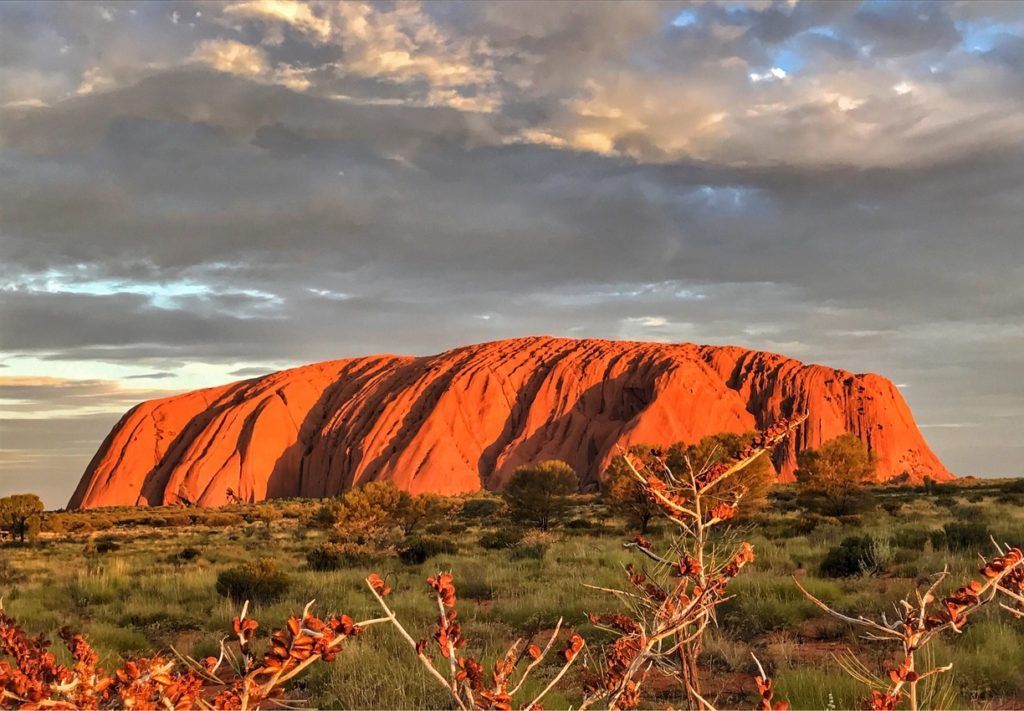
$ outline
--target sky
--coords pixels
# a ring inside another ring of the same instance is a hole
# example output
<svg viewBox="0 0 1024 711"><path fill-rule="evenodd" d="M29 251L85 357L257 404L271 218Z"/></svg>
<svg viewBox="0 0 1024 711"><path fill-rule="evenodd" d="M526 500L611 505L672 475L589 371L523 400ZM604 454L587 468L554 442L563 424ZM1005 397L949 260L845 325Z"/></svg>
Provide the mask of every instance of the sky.
<svg viewBox="0 0 1024 711"><path fill-rule="evenodd" d="M0 494L31 491L62 507L109 428L137 401L311 362L374 353L431 354L462 344L533 334L743 345L858 372L875 371L897 382L934 450L958 474L1021 475L1024 405L1024 4L984 2L454 3L308 4L281 1L0 4Z"/></svg>

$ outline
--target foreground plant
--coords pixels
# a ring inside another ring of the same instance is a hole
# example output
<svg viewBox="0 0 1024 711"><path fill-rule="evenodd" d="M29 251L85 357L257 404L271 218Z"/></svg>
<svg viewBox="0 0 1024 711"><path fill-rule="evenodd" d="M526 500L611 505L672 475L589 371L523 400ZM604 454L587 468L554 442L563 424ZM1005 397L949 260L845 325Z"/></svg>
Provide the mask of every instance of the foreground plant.
<svg viewBox="0 0 1024 711"><path fill-rule="evenodd" d="M611 709L635 708L641 704L641 690L652 670L677 680L684 691L690 708L709 709L714 707L704 696L697 662L706 629L716 621L716 608L729 597L726 587L754 558L753 547L746 541L734 542L710 537L714 528L733 518L746 489L735 476L761 456L772 450L806 419L805 415L778 423L759 435L735 460L697 467L687 458L685 475L677 477L656 453L654 457L655 467L647 466L642 459L626 452L623 457L630 472L662 514L677 527L678 535L667 553L654 552L651 542L641 535L625 545L638 551L655 564L650 570L628 565L629 590L598 588L614 594L628 610L628 614L591 615L591 622L614 633L618 638L606 648L601 669L587 679L583 708L604 700Z"/></svg>
<svg viewBox="0 0 1024 711"><path fill-rule="evenodd" d="M891 621L883 614L878 622L864 616L852 617L838 612L810 593L794 578L797 586L806 597L819 607L836 618L866 630L864 638L872 641L895 642L901 646L901 663L888 670L885 680L874 677L866 664L854 656L840 661L849 674L871 688L868 708L880 710L894 709L905 700L912 711L918 708L918 684L926 678L951 671L953 664L920 669L918 652L930 642L944 633L961 634L972 615L1002 594L1008 596L1017 606L1001 605L1015 614L1022 615L1018 607L1024 600L1022 589L1024 582L1024 554L1017 548L1004 549L997 546L997 555L985 561L980 570L983 581L972 580L949 595L939 598L937 590L948 575L948 569L941 571L923 593L920 589L914 590L914 599L905 598L898 603L899 617Z"/></svg>
<svg viewBox="0 0 1024 711"><path fill-rule="evenodd" d="M366 582L386 616L414 651L418 659L434 679L446 690L459 709L511 709L528 678L550 653L563 626L560 619L543 649L522 639L516 640L495 663L489 677L479 659L460 654L459 650L466 645L455 608L456 592L452 573L442 572L426 580L436 600L439 614L430 639L416 640L403 626L385 600L392 590L385 580L375 573L367 577ZM584 638L570 632L567 642L558 655L561 665L556 675L539 693L519 708L539 711L543 699L562 679L585 646ZM434 654L439 654L444 661L437 661Z"/></svg>
<svg viewBox="0 0 1024 711"><path fill-rule="evenodd" d="M99 656L84 637L65 628L59 633L73 660L70 665L61 664L49 649L50 641L43 636L30 636L10 617L0 610L0 695L2 708L109 709L136 708L195 709L259 709L269 704L280 707L288 683L314 663L333 661L345 640L359 635L365 627L387 621L383 618L356 623L346 615L321 619L311 614L311 602L300 617L290 617L286 627L272 632L268 651L260 657L252 652L252 642L260 624L247 616L248 602L233 623L233 634L237 640L238 656L223 642L220 657L199 661L188 658L181 660L157 656L130 660L118 669L106 671L98 665Z"/></svg>

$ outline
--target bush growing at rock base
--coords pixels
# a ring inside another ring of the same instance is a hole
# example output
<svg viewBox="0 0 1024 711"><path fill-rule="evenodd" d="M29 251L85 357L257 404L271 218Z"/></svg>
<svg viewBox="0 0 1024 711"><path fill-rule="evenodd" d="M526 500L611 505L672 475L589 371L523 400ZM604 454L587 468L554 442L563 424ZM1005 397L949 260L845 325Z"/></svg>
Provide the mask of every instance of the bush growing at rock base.
<svg viewBox="0 0 1024 711"><path fill-rule="evenodd" d="M570 496L578 491L579 485L577 476L570 466L564 462L553 460L516 468L502 493L514 520L529 523L543 530L547 530L564 517L570 506Z"/></svg>

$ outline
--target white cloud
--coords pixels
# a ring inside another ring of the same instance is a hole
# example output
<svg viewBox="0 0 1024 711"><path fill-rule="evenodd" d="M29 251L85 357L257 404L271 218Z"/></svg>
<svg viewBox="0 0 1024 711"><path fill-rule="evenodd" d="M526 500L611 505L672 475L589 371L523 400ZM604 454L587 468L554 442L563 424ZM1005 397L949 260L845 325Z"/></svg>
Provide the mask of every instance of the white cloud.
<svg viewBox="0 0 1024 711"><path fill-rule="evenodd" d="M196 47L191 56L191 60L209 65L217 70L250 77L263 75L268 69L266 57L260 48L232 40L222 39L208 39L200 42Z"/></svg>
<svg viewBox="0 0 1024 711"><path fill-rule="evenodd" d="M773 67L764 72L751 72L747 75L751 81L756 83L760 82L781 80L787 78L787 72L781 68L777 67Z"/></svg>
<svg viewBox="0 0 1024 711"><path fill-rule="evenodd" d="M227 5L223 11L225 15L260 21L268 24L281 23L285 24L325 41L331 34L332 26L329 18L317 15L310 4L291 0L247 0ZM275 41L280 37L274 36Z"/></svg>

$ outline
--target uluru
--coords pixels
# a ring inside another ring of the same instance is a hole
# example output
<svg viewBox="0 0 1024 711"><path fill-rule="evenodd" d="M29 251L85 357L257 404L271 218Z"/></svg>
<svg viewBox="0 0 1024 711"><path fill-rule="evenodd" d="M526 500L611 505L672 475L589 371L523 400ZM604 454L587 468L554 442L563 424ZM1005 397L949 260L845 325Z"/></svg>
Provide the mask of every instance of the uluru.
<svg viewBox="0 0 1024 711"><path fill-rule="evenodd" d="M70 508L171 504L185 500L203 506L280 497L326 497L371 480L390 480L405 491L450 494L499 489L517 465L549 459L562 459L576 470L585 489L594 487L618 445L693 442L711 434L753 430L800 411L809 418L773 457L781 481L792 481L797 452L847 432L857 435L875 456L877 481L949 480L953 476L926 444L899 390L883 377L806 364L780 355L736 347L531 337L468 346L425 357L381 355L324 362L139 404L125 414L102 443L68 504Z"/></svg>

